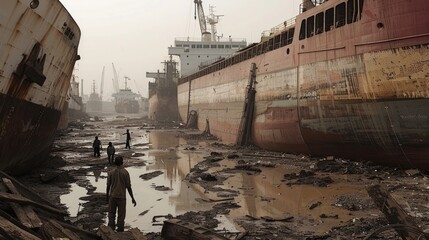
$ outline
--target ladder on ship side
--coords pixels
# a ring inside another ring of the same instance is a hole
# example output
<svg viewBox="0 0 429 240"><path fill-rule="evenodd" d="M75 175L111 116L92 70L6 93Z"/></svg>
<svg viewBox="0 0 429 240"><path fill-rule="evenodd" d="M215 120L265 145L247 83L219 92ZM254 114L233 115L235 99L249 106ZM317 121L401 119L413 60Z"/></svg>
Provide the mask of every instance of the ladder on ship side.
<svg viewBox="0 0 429 240"><path fill-rule="evenodd" d="M256 80L256 70L257 68L255 63L252 63L245 95L245 99L243 108L243 112L238 131L236 145L243 146L248 144L251 136L251 130L254 110L255 104L255 96L256 92L255 88Z"/></svg>

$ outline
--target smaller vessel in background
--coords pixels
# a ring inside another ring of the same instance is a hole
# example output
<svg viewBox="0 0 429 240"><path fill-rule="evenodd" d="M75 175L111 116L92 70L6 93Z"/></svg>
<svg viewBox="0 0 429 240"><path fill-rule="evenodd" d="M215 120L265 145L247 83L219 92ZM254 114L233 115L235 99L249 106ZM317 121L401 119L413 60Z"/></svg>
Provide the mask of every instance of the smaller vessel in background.
<svg viewBox="0 0 429 240"><path fill-rule="evenodd" d="M160 121L175 121L180 120L178 109L177 96L177 83L179 75L177 68L177 62L173 60L170 55L170 60L163 62L164 66L164 72L156 71L158 72L147 72L146 77L155 79L155 82L149 82L149 110L148 115L149 119Z"/></svg>
<svg viewBox="0 0 429 240"><path fill-rule="evenodd" d="M92 90L92 91L86 104L86 112L101 112L102 110L102 97L96 92L95 81L93 81Z"/></svg>
<svg viewBox="0 0 429 240"><path fill-rule="evenodd" d="M115 111L118 113L139 113L140 109L139 100L140 102L141 95L136 93L132 92L132 90L127 87L127 81L130 79L126 76L124 77L125 81L125 88L118 91L112 95L115 99Z"/></svg>

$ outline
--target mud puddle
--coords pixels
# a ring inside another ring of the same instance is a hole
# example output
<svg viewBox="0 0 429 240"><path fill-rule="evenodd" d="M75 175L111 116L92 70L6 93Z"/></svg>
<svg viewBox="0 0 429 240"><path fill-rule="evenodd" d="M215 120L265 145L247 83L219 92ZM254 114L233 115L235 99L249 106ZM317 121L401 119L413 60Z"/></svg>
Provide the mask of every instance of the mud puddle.
<svg viewBox="0 0 429 240"><path fill-rule="evenodd" d="M184 139L177 137L177 133L169 131L150 131L134 129L132 134L143 137L133 138L132 150L120 149L121 137L120 133L110 134L106 137L100 137L101 140L114 139L112 142L116 142L116 148L120 155L127 155L124 161L124 165L130 174L133 191L138 205L134 208L128 200L127 209L126 224L130 227L137 227L143 231L148 232L160 232L162 222L157 222L153 225L152 220L154 216L166 215L170 214L174 216L190 211L201 211L211 208L211 204L202 204L194 200L202 197L202 193L197 191L190 185L186 184L183 180L193 166L204 157L205 153L202 151L187 151L181 149L188 144ZM70 193L60 196L61 202L66 205L70 213L71 217L78 217L78 211L83 209L79 206L86 201L78 200L87 195L89 188L92 192L105 193L106 188L107 172L113 167L108 165L106 157L102 156L97 162L106 163L100 170L90 171L81 180L82 184L73 183L70 188ZM159 170L162 174L148 180L144 180L139 176ZM73 168L71 165L63 168L69 170ZM80 166L81 170L83 168L87 169L91 166ZM76 155L71 152L67 159ZM135 166L138 160L140 166ZM91 161L92 166L95 164Z"/></svg>
<svg viewBox="0 0 429 240"><path fill-rule="evenodd" d="M98 136L105 148L110 141L115 145L117 154L124 156L124 164L130 174L137 206L133 207L128 196L126 223L126 227L136 227L147 233L151 232L160 233L163 221L167 218L176 216L183 220L195 223L220 232L248 232L246 239L303 239L309 236L318 236L322 239L334 239L345 236L366 236L370 230L387 224L382 213L376 208L366 191L366 187L375 183L383 183L395 192L395 196L402 201L410 202L407 210L421 214L423 219L427 219L426 209L427 178L418 174L412 174L400 170L345 161L340 159L330 160L287 154L264 152L253 149L235 149L202 137L194 136L179 129L154 129L141 122L124 119L111 119L95 123L88 123L83 130L73 129L56 140L56 154L67 162L60 170L66 172L74 180L70 183L68 176L63 183L52 181L52 186L44 185L38 186L41 191L50 191L53 199L60 193L59 201L66 205L71 215L71 221L85 228L93 230L106 223L107 207L105 196L107 172L113 167L107 164L107 157L104 149L100 158L93 157L92 144L94 136ZM131 150L124 149L124 134L126 129L131 129ZM31 184L40 176L36 176L26 181Z"/></svg>

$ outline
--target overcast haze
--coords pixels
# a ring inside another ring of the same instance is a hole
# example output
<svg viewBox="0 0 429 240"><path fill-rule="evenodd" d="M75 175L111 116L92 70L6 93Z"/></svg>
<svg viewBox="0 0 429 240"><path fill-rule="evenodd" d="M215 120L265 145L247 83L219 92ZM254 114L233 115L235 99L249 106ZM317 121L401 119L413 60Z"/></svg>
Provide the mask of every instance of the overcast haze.
<svg viewBox="0 0 429 240"><path fill-rule="evenodd" d="M114 63L119 76L120 89L124 87L124 76L130 77L128 86L135 92L148 96L148 82L154 80L145 78L146 72L162 71L163 67L161 62L168 59L168 47L174 44L174 39L186 37L197 38L201 36L198 20L194 20L194 7L193 0L62 0L62 4L66 7L80 27L81 31L81 39L79 49L81 60L77 61L75 72L79 79L84 79L84 94L90 93L93 79L96 83L96 91L99 92L102 70L105 65L104 91L103 98L109 98L113 92L112 83L113 74L112 63ZM218 35L235 38L245 38L248 43L259 42L261 33L297 15L301 0L267 0L263 1L247 0L203 0L204 15L209 15L209 6L215 6L215 15L224 15L217 26Z"/></svg>

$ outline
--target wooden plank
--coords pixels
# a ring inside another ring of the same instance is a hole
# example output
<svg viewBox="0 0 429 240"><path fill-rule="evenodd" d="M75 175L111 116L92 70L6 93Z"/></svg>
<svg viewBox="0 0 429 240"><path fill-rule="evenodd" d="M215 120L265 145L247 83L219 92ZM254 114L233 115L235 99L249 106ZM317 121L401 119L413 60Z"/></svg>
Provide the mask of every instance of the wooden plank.
<svg viewBox="0 0 429 240"><path fill-rule="evenodd" d="M0 192L7 192L8 190L6 186L1 182L0 183Z"/></svg>
<svg viewBox="0 0 429 240"><path fill-rule="evenodd" d="M98 237L99 236L104 240L120 240L120 238L116 233L114 230L107 226L103 225L101 225L98 230L97 233Z"/></svg>
<svg viewBox="0 0 429 240"><path fill-rule="evenodd" d="M6 178L2 178L2 180L4 184L11 192L11 193L15 194L19 194L20 195L19 191L16 188L13 184L10 179Z"/></svg>
<svg viewBox="0 0 429 240"><path fill-rule="evenodd" d="M33 228L39 228L41 227L43 223L42 222L31 206L25 205L27 206L23 206L24 209L28 218L31 222L33 226Z"/></svg>
<svg viewBox="0 0 429 240"><path fill-rule="evenodd" d="M30 188L18 181L18 180L2 171L0 171L0 176L3 177L10 179L19 190L22 196L42 204L49 206L53 207L51 208L56 208L60 210L56 205L40 196L40 195Z"/></svg>
<svg viewBox="0 0 429 240"><path fill-rule="evenodd" d="M25 211L19 204L15 203L9 203L15 213L16 216L21 223L25 226L29 228L33 228L33 225L30 220L27 216L26 212Z"/></svg>
<svg viewBox="0 0 429 240"><path fill-rule="evenodd" d="M133 239L138 240L148 240L138 228L133 228L129 230L131 232Z"/></svg>
<svg viewBox="0 0 429 240"><path fill-rule="evenodd" d="M26 231L34 235L39 237L37 233L32 230L32 229L27 227L20 222L21 221L15 220L17 219L13 217L4 211L0 209L0 216L1 216L6 219L13 224Z"/></svg>
<svg viewBox="0 0 429 240"><path fill-rule="evenodd" d="M172 219L164 221L164 222L161 234L162 239L167 240L225 240L229 240L229 239L211 230L194 224L189 222L182 221L178 219Z"/></svg>
<svg viewBox="0 0 429 240"><path fill-rule="evenodd" d="M13 194L0 192L0 200L5 201L15 202L15 203L31 205L31 206L45 210L49 212L66 216L68 215L68 213L64 211L36 202L33 201L22 196L17 195Z"/></svg>
<svg viewBox="0 0 429 240"><path fill-rule="evenodd" d="M396 201L388 192L387 190L378 185L367 187L367 191L370 197L372 198L379 210L383 212L386 218L390 224L399 224L407 226L414 229L420 229L415 222L413 218L406 213L406 212ZM395 229L402 239L407 240L419 239L422 235L416 231L408 231L406 227L401 229ZM424 232L420 230L421 234Z"/></svg>
<svg viewBox="0 0 429 240"><path fill-rule="evenodd" d="M4 218L0 216L0 232L8 238L16 240L40 240L40 238L22 229L15 225L11 222Z"/></svg>
<svg viewBox="0 0 429 240"><path fill-rule="evenodd" d="M40 229L40 233L42 234L44 240L45 239L59 239L80 240L80 237L71 231L63 228L59 223L51 219L45 222Z"/></svg>
<svg viewBox="0 0 429 240"><path fill-rule="evenodd" d="M99 237L96 233L88 231L73 225L63 222L58 222L61 226L67 229L69 229L73 231L87 236L91 239L98 239Z"/></svg>
<svg viewBox="0 0 429 240"><path fill-rule="evenodd" d="M26 226L32 228L39 228L42 226L42 222L35 212L34 211L31 206L24 206L21 208L18 204L14 203L10 203L17 216L20 221ZM12 193L17 195L22 196L9 178L2 178L3 183Z"/></svg>

